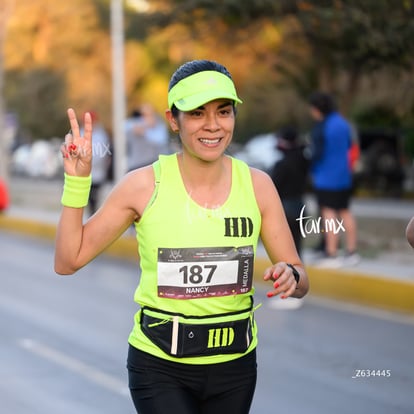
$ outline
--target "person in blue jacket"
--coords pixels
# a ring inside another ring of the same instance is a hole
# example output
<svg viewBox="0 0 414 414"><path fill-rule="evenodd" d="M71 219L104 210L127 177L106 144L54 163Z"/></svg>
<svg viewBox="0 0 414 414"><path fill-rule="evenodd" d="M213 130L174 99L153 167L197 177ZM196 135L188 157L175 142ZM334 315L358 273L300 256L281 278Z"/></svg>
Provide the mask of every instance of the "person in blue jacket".
<svg viewBox="0 0 414 414"><path fill-rule="evenodd" d="M331 95L321 92L315 92L309 97L310 112L315 124L311 132L311 147L312 151L311 168L311 174L313 186L321 214L321 232L325 239L325 249L324 256L319 264L325 267L339 267L345 264L355 264L360 260L357 251L357 231L356 222L350 208L353 186L352 173L349 163L349 150L352 144L352 131L350 123L338 112L335 101ZM338 257L338 246L341 233L345 238L345 257Z"/></svg>

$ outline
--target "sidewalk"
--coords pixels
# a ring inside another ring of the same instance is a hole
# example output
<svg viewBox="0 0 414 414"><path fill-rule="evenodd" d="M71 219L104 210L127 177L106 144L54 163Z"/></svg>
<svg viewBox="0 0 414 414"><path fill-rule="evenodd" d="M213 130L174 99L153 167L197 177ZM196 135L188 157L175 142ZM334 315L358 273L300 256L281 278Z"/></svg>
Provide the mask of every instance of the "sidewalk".
<svg viewBox="0 0 414 414"><path fill-rule="evenodd" d="M414 212L414 202L401 200L355 200L352 207L358 223L360 252L362 257L360 263L352 267L344 267L337 269L321 269L315 266L311 249L312 244L316 239L309 236L306 241L303 259L310 277L311 287L310 295L324 296L339 300L414 314L414 251L405 240L405 227ZM51 181L12 177L10 184L11 206L4 214L0 215L0 229L19 232L37 237L43 237L53 240L60 212L60 201L62 182L58 180ZM109 248L107 253L119 257L137 260L136 239L128 232ZM262 245L258 246L255 270L256 283L260 283L262 273L270 263ZM308 211L315 211L314 200L310 197L306 200ZM110 191L110 186L106 186L104 193Z"/></svg>

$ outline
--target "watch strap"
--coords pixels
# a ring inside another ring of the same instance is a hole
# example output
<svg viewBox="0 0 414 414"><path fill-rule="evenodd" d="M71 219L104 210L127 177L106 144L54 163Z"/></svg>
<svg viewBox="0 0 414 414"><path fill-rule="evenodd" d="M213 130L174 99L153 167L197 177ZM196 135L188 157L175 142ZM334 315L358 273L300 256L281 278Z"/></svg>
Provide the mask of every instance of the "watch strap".
<svg viewBox="0 0 414 414"><path fill-rule="evenodd" d="M289 263L286 263L287 266L292 269L293 275L297 284L298 284L300 279L300 275L299 273L293 265Z"/></svg>

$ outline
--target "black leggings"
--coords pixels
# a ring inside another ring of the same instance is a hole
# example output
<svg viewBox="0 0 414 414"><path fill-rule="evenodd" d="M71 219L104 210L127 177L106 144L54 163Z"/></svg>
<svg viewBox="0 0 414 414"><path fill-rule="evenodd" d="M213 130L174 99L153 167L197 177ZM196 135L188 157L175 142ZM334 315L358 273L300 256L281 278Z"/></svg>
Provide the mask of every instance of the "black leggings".
<svg viewBox="0 0 414 414"><path fill-rule="evenodd" d="M138 414L168 414L175 412L182 414L217 414L226 413L248 414L251 406L256 384L257 373L256 352L253 351L246 355L233 361L217 364L195 365L172 362L155 357L129 346L128 359L129 387L134 405Z"/></svg>

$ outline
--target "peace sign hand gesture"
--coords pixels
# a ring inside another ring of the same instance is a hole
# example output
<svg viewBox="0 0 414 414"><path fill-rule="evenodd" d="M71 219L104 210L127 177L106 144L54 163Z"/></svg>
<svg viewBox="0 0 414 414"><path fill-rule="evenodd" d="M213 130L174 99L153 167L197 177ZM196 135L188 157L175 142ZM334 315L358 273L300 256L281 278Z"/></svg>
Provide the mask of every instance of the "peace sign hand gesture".
<svg viewBox="0 0 414 414"><path fill-rule="evenodd" d="M65 142L61 147L61 151L64 161L64 170L66 174L73 176L85 177L89 176L91 172L92 154L92 119L90 113L85 113L84 118L84 132L82 137L80 134L80 130L75 111L70 107L67 112L71 128L71 132L65 135Z"/></svg>

